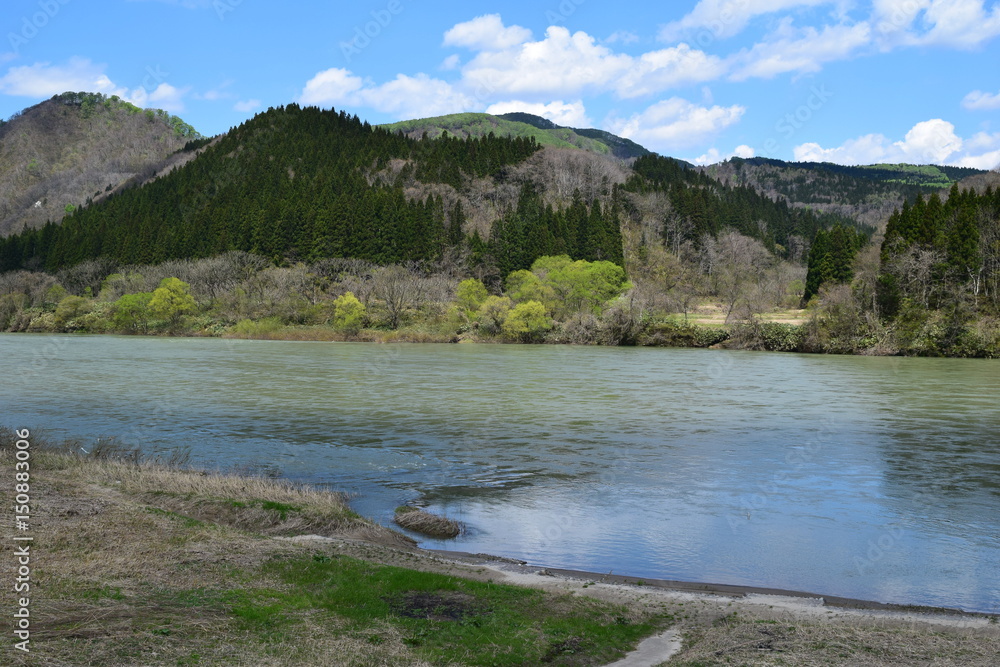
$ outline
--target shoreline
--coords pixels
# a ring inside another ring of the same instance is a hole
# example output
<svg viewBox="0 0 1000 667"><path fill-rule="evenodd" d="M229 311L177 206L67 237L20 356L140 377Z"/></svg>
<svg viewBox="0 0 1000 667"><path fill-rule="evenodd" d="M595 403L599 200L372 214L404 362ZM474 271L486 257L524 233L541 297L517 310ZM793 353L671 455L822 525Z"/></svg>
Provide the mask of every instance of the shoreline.
<svg viewBox="0 0 1000 667"><path fill-rule="evenodd" d="M995 361L1000 357L989 355L971 355L967 356L932 354L907 354L899 351L891 353L862 352L835 352L824 350L766 349L756 349L741 347L728 347L721 343L709 346L689 345L644 344L621 345L585 344L562 341L527 342L439 336L410 332L370 330L374 333L401 334L397 336L344 337L339 335L318 335L314 337L294 335L233 336L229 335L205 335L198 333L170 334L134 334L101 332L0 331L0 335L52 337L56 336L77 337L115 337L149 339L202 339L226 341L246 341L338 343L381 345L417 345L428 344L451 345L495 345L533 347L565 346L581 348L632 349L665 349L712 350L730 352L756 352L818 356L917 359L916 358Z"/></svg>
<svg viewBox="0 0 1000 667"><path fill-rule="evenodd" d="M555 577L567 580L593 581L603 583L662 590L673 593L703 595L737 599L748 599L756 597L782 598L800 601L801 606L864 612L884 612L896 614L933 616L951 620L967 619L971 621L982 621L981 625L1000 620L1000 613L969 611L956 608L890 603L769 587L660 579L533 565L518 559L457 551L420 548L425 552L473 565L485 566L520 577Z"/></svg>

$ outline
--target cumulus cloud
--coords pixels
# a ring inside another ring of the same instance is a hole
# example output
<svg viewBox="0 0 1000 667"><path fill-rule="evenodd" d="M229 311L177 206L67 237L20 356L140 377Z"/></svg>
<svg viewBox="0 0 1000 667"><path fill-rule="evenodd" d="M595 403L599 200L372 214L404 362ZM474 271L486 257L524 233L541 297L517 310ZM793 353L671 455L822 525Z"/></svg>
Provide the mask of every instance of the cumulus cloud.
<svg viewBox="0 0 1000 667"><path fill-rule="evenodd" d="M53 65L48 62L42 62L27 66L12 67L0 80L0 93L17 96L42 98L69 91L84 91L127 96L126 89L117 87L104 72L106 66L93 63L85 58L73 57L64 65Z"/></svg>
<svg viewBox="0 0 1000 667"><path fill-rule="evenodd" d="M1000 91L996 94L992 94L977 90L969 93L963 100L962 105L969 110L996 110L1000 109Z"/></svg>
<svg viewBox="0 0 1000 667"><path fill-rule="evenodd" d="M497 115L515 112L523 112L543 117L559 125L570 127L589 127L593 124L586 114L586 110L582 101L567 103L560 100L547 104L516 101L501 102L491 105L486 109L486 113Z"/></svg>
<svg viewBox="0 0 1000 667"><path fill-rule="evenodd" d="M581 31L573 33L561 26L548 27L544 40L522 43L506 50L480 52L463 69L463 75L469 84L512 95L574 96L587 92L613 92L622 97L633 97L661 91L672 86L713 80L724 74L724 65L721 59L684 45L647 53L637 58L616 52L598 42L593 36Z"/></svg>
<svg viewBox="0 0 1000 667"><path fill-rule="evenodd" d="M833 0L701 0L692 11L681 19L663 26L660 31L660 39L670 42L677 41L687 36L706 31L714 39L723 39L737 35L745 29L751 20L757 16L795 9L799 7L832 4Z"/></svg>
<svg viewBox="0 0 1000 667"><path fill-rule="evenodd" d="M821 31L812 27L800 28L793 27L791 17L781 20L780 26L768 39L733 57L734 70L730 78L736 81L742 81L752 77L769 78L788 72L807 73L819 71L824 63L846 59L856 54L871 42L871 33L869 25L863 22L852 25L825 26Z"/></svg>
<svg viewBox="0 0 1000 667"><path fill-rule="evenodd" d="M85 58L72 57L64 65L55 65L45 62L10 68L0 80L0 94L33 98L45 98L68 91L83 91L117 96L141 107L156 107L176 113L185 110L183 99L188 93L190 88L179 88L161 81L152 91L143 86L130 90L126 87L116 85L105 73L105 64L96 64Z"/></svg>
<svg viewBox="0 0 1000 667"><path fill-rule="evenodd" d="M167 83L160 83L153 91L147 91L143 86L121 96L140 107L153 107L176 113L184 111L183 97L189 89L179 89Z"/></svg>
<svg viewBox="0 0 1000 667"><path fill-rule="evenodd" d="M607 129L616 134L636 141L658 152L667 153L695 146L709 140L740 120L746 109L738 105L727 107L718 106L704 107L680 98L672 98L654 104L642 112L626 119L610 118L605 123Z"/></svg>
<svg viewBox="0 0 1000 667"><path fill-rule="evenodd" d="M794 148L795 159L799 161L830 162L849 165L883 163L939 164L991 169L1000 161L1000 134L979 133L967 141L956 134L954 124L940 119L933 119L916 124L902 140L893 142L882 134L871 134L849 140L837 148L824 148L817 143L806 143Z"/></svg>
<svg viewBox="0 0 1000 667"><path fill-rule="evenodd" d="M693 163L700 166L705 166L722 162L734 157L748 159L754 157L756 154L754 149L747 145L739 145L731 153L724 154L714 147L708 150L706 154L692 160Z"/></svg>
<svg viewBox="0 0 1000 667"><path fill-rule="evenodd" d="M986 41L1000 35L1000 5L995 4L988 11L983 0L874 0L871 20L883 49L899 46L944 46L969 49L977 47Z"/></svg>
<svg viewBox="0 0 1000 667"><path fill-rule="evenodd" d="M443 42L445 46L452 46L463 47L478 51L504 50L519 45L531 39L532 31L519 26L504 27L500 14L490 14L478 17L470 21L459 23L445 33Z"/></svg>
<svg viewBox="0 0 1000 667"><path fill-rule="evenodd" d="M363 106L404 117L436 116L468 110L476 105L476 100L454 88L450 83L421 74L412 77L401 74L391 81L377 85L365 80L346 69L332 68L319 73L308 81L298 101L304 104L322 106Z"/></svg>

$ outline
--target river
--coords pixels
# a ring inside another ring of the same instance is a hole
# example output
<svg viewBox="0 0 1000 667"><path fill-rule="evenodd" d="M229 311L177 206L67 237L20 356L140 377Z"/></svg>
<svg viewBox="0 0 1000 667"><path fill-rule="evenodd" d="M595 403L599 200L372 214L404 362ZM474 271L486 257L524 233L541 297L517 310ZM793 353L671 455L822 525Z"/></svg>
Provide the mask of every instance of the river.
<svg viewBox="0 0 1000 667"><path fill-rule="evenodd" d="M393 345L93 336L4 335L0 339L6 380L0 390L4 426L44 428L50 436L116 436L151 453L189 447L196 465L223 468L242 466L351 493L356 510L387 525L396 506L412 502L465 522L468 532L456 541L421 541L423 546L519 557L535 564L655 578L771 587L889 602L1000 613L1000 362L975 360L844 357L704 350L492 345Z"/></svg>

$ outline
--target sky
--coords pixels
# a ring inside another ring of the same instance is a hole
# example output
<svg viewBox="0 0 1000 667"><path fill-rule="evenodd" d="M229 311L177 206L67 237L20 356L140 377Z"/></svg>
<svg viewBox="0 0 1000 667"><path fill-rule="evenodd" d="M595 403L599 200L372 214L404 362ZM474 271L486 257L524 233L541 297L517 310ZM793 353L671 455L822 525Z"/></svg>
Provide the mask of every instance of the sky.
<svg viewBox="0 0 1000 667"><path fill-rule="evenodd" d="M374 124L454 113L528 111L570 127L596 127L627 137L659 153L707 165L735 156L852 164L893 163L942 164L990 169L1000 165L1000 0L709 0L641 3L601 0L464 1L390 0L279 3L262 0L6 0L0 27L0 117L4 118L63 91L87 91L118 95L140 106L167 109L207 136L224 132L270 107L292 103L347 110Z"/></svg>

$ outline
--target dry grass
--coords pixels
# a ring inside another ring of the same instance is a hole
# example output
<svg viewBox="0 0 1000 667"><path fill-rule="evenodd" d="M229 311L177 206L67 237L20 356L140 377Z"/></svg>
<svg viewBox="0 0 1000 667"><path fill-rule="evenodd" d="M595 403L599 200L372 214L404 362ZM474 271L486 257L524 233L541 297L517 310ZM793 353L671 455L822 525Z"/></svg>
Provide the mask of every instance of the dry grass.
<svg viewBox="0 0 1000 667"><path fill-rule="evenodd" d="M802 621L791 616L763 617L759 614L734 614L717 619L711 626L692 630L685 635L684 649L670 664L693 666L725 665L853 665L857 667L931 665L961 665L972 667L996 665L998 633L976 629L930 628L921 623L903 623L891 621Z"/></svg>
<svg viewBox="0 0 1000 667"><path fill-rule="evenodd" d="M398 525L409 530L433 537L447 539L458 537L463 531L462 525L458 522L448 518L435 515L413 507L402 507L397 509L393 520Z"/></svg>

